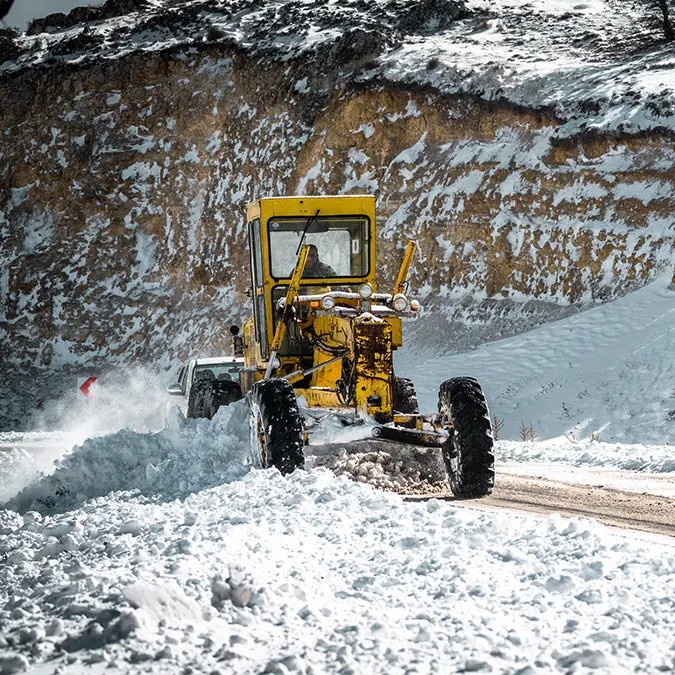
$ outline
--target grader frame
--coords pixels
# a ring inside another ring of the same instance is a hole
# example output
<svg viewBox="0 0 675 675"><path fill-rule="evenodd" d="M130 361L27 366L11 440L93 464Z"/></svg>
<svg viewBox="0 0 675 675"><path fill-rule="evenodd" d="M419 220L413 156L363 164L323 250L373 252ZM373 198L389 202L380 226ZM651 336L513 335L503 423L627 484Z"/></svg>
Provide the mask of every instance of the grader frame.
<svg viewBox="0 0 675 675"><path fill-rule="evenodd" d="M240 381L251 410L253 461L261 467L274 466L286 474L304 465L304 447L311 439L306 418L338 413L344 424L362 424L369 420L372 439L441 449L454 495L461 497L481 497L491 492L494 480L494 458L489 413L480 385L472 378L454 378L441 384L438 412L420 415L413 383L394 374L393 352L402 345L402 317L416 317L420 303L408 298L408 278L416 248L414 240L408 243L392 292L378 291L376 275L375 197L370 195L262 198L246 208L251 264L253 315L242 327L245 364ZM331 263L307 266L311 246ZM301 413L297 400L300 396L311 415Z"/></svg>

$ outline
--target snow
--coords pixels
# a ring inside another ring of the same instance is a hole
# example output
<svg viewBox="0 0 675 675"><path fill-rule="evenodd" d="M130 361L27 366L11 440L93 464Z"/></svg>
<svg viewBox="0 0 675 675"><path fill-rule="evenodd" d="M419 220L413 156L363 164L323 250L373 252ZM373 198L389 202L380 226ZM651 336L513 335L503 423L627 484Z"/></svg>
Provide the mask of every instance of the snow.
<svg viewBox="0 0 675 675"><path fill-rule="evenodd" d="M539 440L560 439L566 446L592 437L613 443L675 445L675 426L672 412L675 408L675 366L671 357L675 340L675 290L669 287L670 275L665 275L643 288L613 301L509 339L486 343L471 351L431 358L421 363L419 358L406 358L406 349L397 354L400 374L416 381L438 384L449 377L471 375L483 383L493 416L504 421L501 438L519 439L521 426L532 425ZM435 409L437 389L426 385L417 392L421 410ZM644 457L633 458L633 468L641 464L651 465Z"/></svg>
<svg viewBox="0 0 675 675"><path fill-rule="evenodd" d="M256 673L565 672L646 673L675 671L675 548L671 538L642 538L588 520L481 510L438 499L412 500L381 488L404 488L407 471L384 444L360 462L343 452L327 463L319 445L308 448L307 470L287 476L251 468L246 403L240 402L220 410L213 420L187 420L173 407L165 425L141 420L133 405L119 408L116 421L95 417L72 445L73 433L0 434L0 475L3 487L0 531L3 583L0 587L1 672L51 673L61 666L69 672ZM445 375L478 374L484 381L493 412L506 418L501 433L510 438L526 411L543 441L497 441L497 473L516 473L673 497L675 489L671 423L652 413L672 395L673 295L662 279L619 300L463 354L442 356L414 369L419 396L426 409ZM312 441L339 444L368 435L368 424L345 435L337 422L314 433ZM554 404L562 395L580 420L561 418ZM586 438L588 429L631 439L611 442ZM629 424L622 417L624 396L634 412ZM589 395L568 398L582 383ZM110 406L112 398L101 385L99 396Z"/></svg>
<svg viewBox="0 0 675 675"><path fill-rule="evenodd" d="M72 459L67 470L90 495L99 478L107 489L115 482L118 490L92 499L86 494L65 496L55 509L0 511L0 543L7 573L0 612L11 657L35 664L51 659L83 670L96 661L127 673L158 660L162 672L183 672L187 666L199 672L357 672L392 673L437 671L441 664L451 672L550 672L590 666L602 672L653 672L673 668L673 606L668 589L675 579L675 550L672 545L637 542L588 521L475 512L436 500L415 504L317 468L284 478L274 471L248 470L237 479L223 481L222 470L242 468L233 432L240 414L232 408L220 412L212 422L185 420L181 429L200 439L193 443L177 429L163 470L165 491L148 493L140 476L117 472L126 482L109 478L118 458L134 453L141 464L155 456L150 435L129 433L76 449L71 456L93 454L106 463L102 473L86 475L81 460ZM202 473L195 492L175 498L186 465L172 460L199 450L222 461L214 468L196 462L192 474Z"/></svg>

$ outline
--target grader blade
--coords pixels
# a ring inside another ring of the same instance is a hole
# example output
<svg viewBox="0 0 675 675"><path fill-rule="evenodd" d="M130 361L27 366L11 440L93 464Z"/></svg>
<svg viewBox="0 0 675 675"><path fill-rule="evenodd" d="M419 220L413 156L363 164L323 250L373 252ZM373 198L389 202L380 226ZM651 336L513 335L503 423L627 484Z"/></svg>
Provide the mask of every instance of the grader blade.
<svg viewBox="0 0 675 675"><path fill-rule="evenodd" d="M447 436L435 432L386 426L377 426L372 429L373 437L380 440L417 446L441 448Z"/></svg>

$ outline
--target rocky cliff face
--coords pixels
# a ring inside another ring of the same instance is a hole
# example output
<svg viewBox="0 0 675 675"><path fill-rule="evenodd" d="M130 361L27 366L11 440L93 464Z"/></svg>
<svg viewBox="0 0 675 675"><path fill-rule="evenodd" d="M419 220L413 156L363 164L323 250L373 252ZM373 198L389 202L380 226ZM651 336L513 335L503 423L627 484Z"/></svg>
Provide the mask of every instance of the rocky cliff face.
<svg viewBox="0 0 675 675"><path fill-rule="evenodd" d="M165 366L187 354L219 351L227 345L229 323L246 315L248 268L243 216L245 204L265 194L377 193L383 285L392 283L407 237L419 239L423 258L414 271L413 287L429 298L537 299L567 305L609 299L672 267L675 232L672 214L675 152L667 123L630 133L626 126L583 128L600 108L577 106L575 127L570 130L570 115L550 104L529 108L508 97L489 101L477 91L448 91L423 80L443 65L429 59L420 78L384 77L384 54L401 34L372 27L361 45L350 27L352 51L345 55L346 41L325 39L311 54L247 46L204 24L208 2L200 15L192 6L190 24L137 15L133 22L69 28L15 40L24 57L4 64L0 99L9 103L0 112L0 219L2 251L0 262L0 358L8 369L53 368L85 363L96 368L138 360ZM444 25L475 15L456 2ZM103 43L101 26L118 34L116 43ZM194 37L171 41L178 28Z"/></svg>

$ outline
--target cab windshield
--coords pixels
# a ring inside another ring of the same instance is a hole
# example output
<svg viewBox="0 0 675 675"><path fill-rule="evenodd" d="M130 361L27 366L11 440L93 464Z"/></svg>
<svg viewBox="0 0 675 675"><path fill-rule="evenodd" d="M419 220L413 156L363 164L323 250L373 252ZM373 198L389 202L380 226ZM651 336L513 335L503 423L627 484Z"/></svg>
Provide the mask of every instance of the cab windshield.
<svg viewBox="0 0 675 675"><path fill-rule="evenodd" d="M268 223L271 275L276 278L287 278L291 276L297 259L297 251L301 242L311 246L303 277L307 278L346 277L363 277L369 273L369 219L363 216L324 216L318 215L300 218L271 218Z"/></svg>

